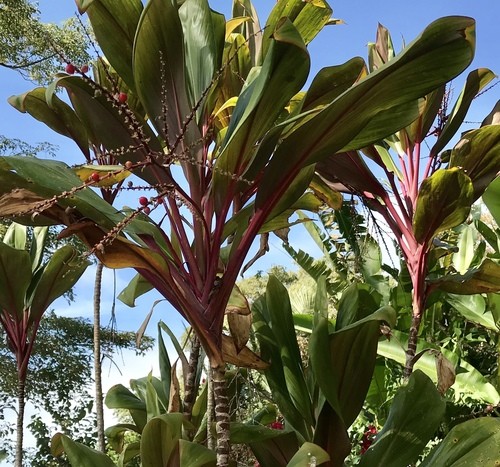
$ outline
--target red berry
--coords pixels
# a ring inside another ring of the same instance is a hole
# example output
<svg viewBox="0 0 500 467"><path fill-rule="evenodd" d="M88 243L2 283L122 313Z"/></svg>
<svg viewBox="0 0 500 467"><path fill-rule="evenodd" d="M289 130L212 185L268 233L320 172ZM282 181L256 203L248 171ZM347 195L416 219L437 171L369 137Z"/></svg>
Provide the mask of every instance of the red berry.
<svg viewBox="0 0 500 467"><path fill-rule="evenodd" d="M150 208L146 206L145 208L144 206L143 212L144 214L149 215L151 211L151 209Z"/></svg>
<svg viewBox="0 0 500 467"><path fill-rule="evenodd" d="M143 206L147 206L149 202L149 201L146 197L142 196L141 196L138 201L139 201L139 204Z"/></svg>
<svg viewBox="0 0 500 467"><path fill-rule="evenodd" d="M282 430L283 428L283 424L281 422L277 421L271 423L271 428L273 429Z"/></svg>
<svg viewBox="0 0 500 467"><path fill-rule="evenodd" d="M126 93L120 92L118 95L118 100L120 103L124 103L126 102L128 97Z"/></svg>
<svg viewBox="0 0 500 467"><path fill-rule="evenodd" d="M100 176L97 172L93 172L90 177L93 182L99 182L101 177Z"/></svg>
<svg viewBox="0 0 500 467"><path fill-rule="evenodd" d="M81 73L85 74L86 73L89 71L89 68L87 64L85 64L81 66Z"/></svg>
<svg viewBox="0 0 500 467"><path fill-rule="evenodd" d="M74 74L76 70L75 66L71 63L68 63L65 68L66 73L70 74Z"/></svg>

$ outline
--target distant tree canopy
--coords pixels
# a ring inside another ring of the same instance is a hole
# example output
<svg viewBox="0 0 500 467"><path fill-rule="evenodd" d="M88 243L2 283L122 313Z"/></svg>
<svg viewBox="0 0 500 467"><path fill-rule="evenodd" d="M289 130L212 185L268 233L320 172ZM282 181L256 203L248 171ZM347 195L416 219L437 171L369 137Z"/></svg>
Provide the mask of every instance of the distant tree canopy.
<svg viewBox="0 0 500 467"><path fill-rule="evenodd" d="M54 73L61 69L64 56L66 60L81 64L86 63L90 60L89 49L89 41L80 22L75 18L71 18L59 24L43 23L40 18L40 12L36 3L28 0L3 0L0 4L0 65L17 71L26 79L39 83L48 83L52 78Z"/></svg>
<svg viewBox="0 0 500 467"><path fill-rule="evenodd" d="M28 371L27 390L28 399L37 409L37 413L33 416L29 427L37 439L37 447L35 456L32 465L44 465L50 458L49 443L54 425L78 439L91 443L95 436L93 401L90 390L93 379L92 373L93 343L93 325L88 319L59 316L50 311L42 320ZM0 329L0 420L5 420L8 410L14 406L17 384L14 356L7 346L4 332ZM154 340L150 337L144 336L138 349L135 345L135 333L112 330L107 327L101 329L103 355L111 359L118 351L135 349L138 354L143 354L152 348ZM8 424L0 422L0 434L5 443L9 429ZM46 416L41 416L41 408L53 418L49 424Z"/></svg>

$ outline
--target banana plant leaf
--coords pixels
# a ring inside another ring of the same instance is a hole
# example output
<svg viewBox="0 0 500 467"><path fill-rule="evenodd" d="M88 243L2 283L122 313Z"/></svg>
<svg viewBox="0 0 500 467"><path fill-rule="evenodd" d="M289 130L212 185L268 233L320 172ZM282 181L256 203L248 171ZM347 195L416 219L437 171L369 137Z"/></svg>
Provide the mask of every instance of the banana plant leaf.
<svg viewBox="0 0 500 467"><path fill-rule="evenodd" d="M444 415L446 404L435 387L434 383L420 370L416 370L411 375L406 386L399 389L393 400L388 418L382 430L378 433L375 441L362 457L359 466L363 467L379 465L386 467L399 467L415 462L427 443L434 435Z"/></svg>
<svg viewBox="0 0 500 467"><path fill-rule="evenodd" d="M471 365L464 360L458 361L458 357L451 352L445 349L439 349L419 340L417 343L417 354L427 348L441 352L445 358L446 358L456 366L456 380L452 387L456 396L471 394L487 403L495 405L500 401L500 395L492 384L477 370ZM384 357L389 358L405 366L406 356L405 352L408 338L406 334L393 330L391 340L380 340L378 347L378 354ZM426 352L421 355L414 367L423 372L434 381L437 382L436 359L431 353Z"/></svg>

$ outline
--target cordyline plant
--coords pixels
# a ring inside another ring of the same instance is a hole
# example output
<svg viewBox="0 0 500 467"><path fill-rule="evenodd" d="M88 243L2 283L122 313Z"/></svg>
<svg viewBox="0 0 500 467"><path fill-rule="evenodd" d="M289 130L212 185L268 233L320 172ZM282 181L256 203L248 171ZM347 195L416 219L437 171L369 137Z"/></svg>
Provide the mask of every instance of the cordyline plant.
<svg viewBox="0 0 500 467"><path fill-rule="evenodd" d="M25 389L29 360L32 353L41 319L52 302L70 290L84 272L88 263L80 258L74 248L68 245L56 250L48 261L44 261L43 254L47 231L47 227L38 227L33 230L29 249L26 249L27 241L27 230L25 226L12 223L0 243L0 323L5 331L8 346L15 356L17 364L18 392L17 429L15 467L23 467L23 428L25 404Z"/></svg>
<svg viewBox="0 0 500 467"><path fill-rule="evenodd" d="M330 156L317 164L316 171L333 188L358 195L372 212L380 214L394 235L406 264L412 282L412 317L405 369L405 376L410 376L417 359L416 351L419 328L431 293L436 290L465 295L499 291L500 266L487 259L480 267L464 275L452 273L431 278L427 275L439 258L450 254L454 251L438 240L438 234L458 225L466 220L471 207L497 175L500 169L500 125L494 124L495 109L484 121L480 129L466 132L452 151L442 151L459 129L473 100L495 77L492 71L482 68L470 72L463 89L453 108L449 111L450 89L443 84L421 100L417 118L409 125L392 135L359 151L351 150ZM370 71L374 73L386 64L396 59L390 34L383 26L378 26L377 41L369 47ZM386 187L379 181L380 172L387 179ZM431 146L427 154L422 149ZM372 161L369 167L366 160Z"/></svg>
<svg viewBox="0 0 500 467"><path fill-rule="evenodd" d="M10 99L11 104L48 125L52 129L73 139L89 160L108 153L118 165L92 171L83 182L71 168L61 162L14 157L0 159L0 216L15 216L24 223L67 225L66 235L78 234L105 265L114 268L132 267L142 276L134 284L143 291L144 279L159 291L188 321L202 343L214 372L218 465L227 465L229 419L224 391L225 362L261 369L267 365L245 347L250 324L245 300L236 292L235 281L257 236L289 227L295 209L317 210L323 200L337 199L334 192L315 174L316 164L379 141L412 123L420 114L424 98L467 68L474 54L474 20L466 17L446 17L433 22L404 52L369 75L361 57L319 71L307 92L301 91L309 75L310 59L306 46L324 26L336 22L326 1L279 0L262 30L250 0L234 1L232 20L210 9L207 0L186 0L180 5L175 0L151 0L144 6L140 0L77 0L81 12L87 13L104 58L97 60L93 80L85 68L74 64L64 73L57 75L53 84ZM91 190L92 186L114 182L130 172L141 179L140 185L130 185L129 190L150 190L138 200L139 208L117 211ZM232 336L221 333L227 312ZM70 106L58 97L55 90L66 90ZM359 168L348 160L347 173L358 173Z"/></svg>

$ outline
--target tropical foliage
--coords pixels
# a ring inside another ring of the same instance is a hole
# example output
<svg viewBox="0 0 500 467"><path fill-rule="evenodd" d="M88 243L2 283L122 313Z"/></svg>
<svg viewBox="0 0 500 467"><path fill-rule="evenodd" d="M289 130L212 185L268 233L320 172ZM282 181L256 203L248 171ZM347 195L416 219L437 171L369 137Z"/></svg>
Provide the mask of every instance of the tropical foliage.
<svg viewBox="0 0 500 467"><path fill-rule="evenodd" d="M449 115L445 115L446 84L469 66L474 54L475 20L458 16L437 19L396 56L389 33L381 26L366 63L360 57L320 70L305 91L311 64L307 46L326 25L337 23L326 1L278 0L262 29L250 0L235 1L231 20L211 9L206 0L167 1L77 0L80 13L87 13L102 55L89 67L67 60L66 73L58 73L51 84L10 98L10 104L75 142L83 156L82 165L73 168L60 161L14 156L0 158L0 215L31 225L64 225L63 237L77 235L106 267L135 269L138 275L121 295L127 302L155 287L189 323L195 335L191 361L183 367L186 393L199 378L198 340L209 361L206 436L209 448L214 424L217 440L216 459L196 436L202 426L193 422L197 402L185 399L181 404L164 354L161 380L150 376L109 392L107 402L129 410L134 423L110 432L115 442L125 429L141 433L140 444L122 450L118 465L139 452L143 465L229 465L230 444L247 443L261 465L342 465L351 451L349 432L380 374L379 354L403 363L406 384L397 389L379 435L360 460L360 465L406 465L416 461L444 418L446 404L442 396L454 382L456 362L440 342L418 342L429 309L436 323L451 309L496 326L492 312L480 313L463 298L488 293L485 304L496 303L499 267L495 255L470 253L472 233L464 224L473 205L500 171L497 151L500 129L490 117L480 129L465 134L451 152L442 152L459 127L474 96L494 78L489 69L470 72L462 94ZM340 222L348 218L341 191L357 197L390 228L403 261L399 268L382 266L377 242L365 235L362 246L365 256L325 251L327 264L310 269L317 285L312 313L300 325L310 335L307 359L300 354L288 291L272 276L264 296L250 303L235 284L239 274L266 252L271 231L286 240L287 228L309 220L295 212L335 208L340 229L352 249L361 248ZM267 385L284 421L284 432L231 420L226 364L263 371ZM53 439L53 450L85 465L116 465L111 459L60 434ZM498 405L498 391L461 360L455 390L479 380L487 402ZM499 427L496 419L485 418L465 442L492 450ZM463 457L468 449L461 447L451 454L447 437L431 455L434 463ZM119 193L134 192L132 206L119 210L111 205ZM417 364L425 367L428 357L437 359L436 384ZM423 141L435 137L425 167L421 167ZM478 230L493 242L495 231L478 223ZM260 248L245 266L247 255L260 235ZM215 424L211 421L213 393ZM459 425L447 436L462 432ZM389 184L379 182L381 172ZM331 303L338 305L333 317ZM250 340L253 319L254 341Z"/></svg>

